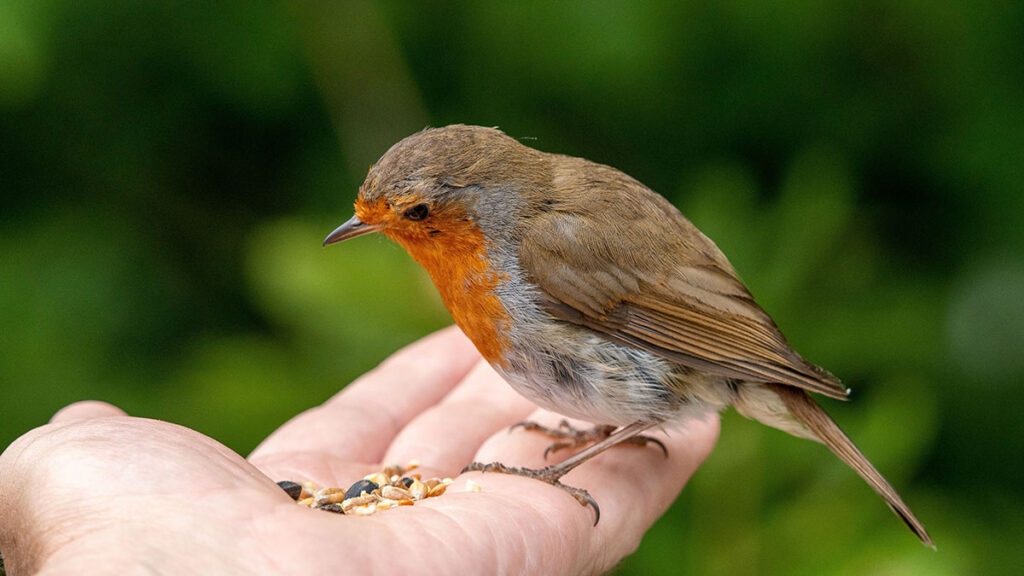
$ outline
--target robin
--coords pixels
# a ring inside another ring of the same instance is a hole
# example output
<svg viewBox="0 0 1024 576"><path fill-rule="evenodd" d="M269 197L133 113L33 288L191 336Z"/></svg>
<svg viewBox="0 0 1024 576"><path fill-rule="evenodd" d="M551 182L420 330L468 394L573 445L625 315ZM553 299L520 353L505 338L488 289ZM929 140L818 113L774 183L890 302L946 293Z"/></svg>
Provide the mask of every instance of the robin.
<svg viewBox="0 0 1024 576"><path fill-rule="evenodd" d="M370 169L355 202L355 215L327 236L324 246L377 231L399 243L429 274L451 315L482 355L515 390L538 405L560 414L600 424L587 431L566 426L546 431L562 439L553 448L590 444L563 462L540 469L512 468L499 463L472 463L466 470L498 471L533 477L563 488L600 516L598 505L585 490L560 484L561 476L616 443L649 443L641 433L663 423L683 421L731 406L745 416L796 436L824 443L871 486L924 544L934 546L929 534L900 496L808 393L844 400L849 392L834 375L802 358L751 296L722 252L667 200L617 169L582 159L537 151L493 128L457 125L421 131L397 143Z"/></svg>

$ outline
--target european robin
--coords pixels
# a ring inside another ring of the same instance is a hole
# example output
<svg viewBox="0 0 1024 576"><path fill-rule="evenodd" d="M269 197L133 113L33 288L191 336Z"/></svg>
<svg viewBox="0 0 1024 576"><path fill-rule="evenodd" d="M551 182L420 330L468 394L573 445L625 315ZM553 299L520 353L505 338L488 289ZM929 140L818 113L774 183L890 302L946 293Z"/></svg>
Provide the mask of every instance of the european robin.
<svg viewBox="0 0 1024 576"><path fill-rule="evenodd" d="M467 469L522 474L558 485L600 513L587 491L560 484L561 476L614 444L649 441L639 433L669 421L681 421L732 406L745 416L796 436L822 442L866 481L925 545L934 545L926 530L897 493L807 392L844 400L849 392L834 375L802 358L751 296L722 252L667 200L617 169L582 159L537 151L493 128L457 125L421 131L397 143L370 169L355 202L355 215L327 236L324 245L379 231L400 244L429 274L453 318L493 368L519 393L550 411L600 424L590 431L549 430L564 439L555 448L590 440L591 445L560 463L537 470L473 463Z"/></svg>

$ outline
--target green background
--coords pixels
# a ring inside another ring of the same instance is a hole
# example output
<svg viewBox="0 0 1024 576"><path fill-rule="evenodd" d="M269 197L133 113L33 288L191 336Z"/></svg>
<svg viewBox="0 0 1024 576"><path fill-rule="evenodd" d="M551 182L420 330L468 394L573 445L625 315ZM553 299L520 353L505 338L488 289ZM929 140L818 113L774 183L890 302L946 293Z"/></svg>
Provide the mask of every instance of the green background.
<svg viewBox="0 0 1024 576"><path fill-rule="evenodd" d="M717 450L677 502L618 570L620 574L1000 574L1019 569L1024 538L1024 364L1024 3L1003 1L665 2L343 2L2 0L0 9L0 448L79 398L106 399L133 413L193 426L244 454L291 415L324 399L398 348L451 321L426 277L399 247L377 237L322 250L321 238L350 214L352 200L368 166L399 138L425 127L458 122L496 126L538 148L586 157L621 168L671 199L728 254L749 287L804 356L830 369L855 390L852 403L822 401L927 523L940 552L921 547L859 479L821 448L727 414Z"/></svg>

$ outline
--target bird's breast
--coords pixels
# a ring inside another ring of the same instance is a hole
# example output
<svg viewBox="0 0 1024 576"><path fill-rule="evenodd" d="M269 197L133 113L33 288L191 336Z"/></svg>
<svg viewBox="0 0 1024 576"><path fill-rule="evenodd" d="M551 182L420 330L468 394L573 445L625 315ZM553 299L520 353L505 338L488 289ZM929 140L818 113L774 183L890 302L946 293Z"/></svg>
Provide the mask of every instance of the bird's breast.
<svg viewBox="0 0 1024 576"><path fill-rule="evenodd" d="M428 273L455 322L475 345L483 357L492 365L499 366L504 364L510 318L505 306L495 291L506 275L492 265L484 236L475 226L469 224L458 230L445 230L443 237L423 238L394 237Z"/></svg>

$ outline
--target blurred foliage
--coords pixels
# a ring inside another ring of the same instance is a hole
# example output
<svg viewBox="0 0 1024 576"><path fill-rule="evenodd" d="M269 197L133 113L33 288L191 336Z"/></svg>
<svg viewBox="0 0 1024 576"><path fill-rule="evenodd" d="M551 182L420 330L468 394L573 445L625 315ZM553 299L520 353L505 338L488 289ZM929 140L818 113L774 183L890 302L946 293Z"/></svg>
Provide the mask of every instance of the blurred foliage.
<svg viewBox="0 0 1024 576"><path fill-rule="evenodd" d="M938 554L919 546L860 480L823 449L727 415L717 450L670 511L617 571L622 574L1009 574L1018 571L1024 524L1024 421L1008 408L1024 404L1024 66L1024 4L994 1L682 2L192 2L105 0L3 0L0 11L0 447L42 422L61 406L86 397L111 401L133 414L171 420L197 429L244 453L291 415L319 402L399 347L450 321L426 277L399 248L379 237L321 250L321 237L344 219L366 168L393 142L425 126L459 122L497 126L541 149L583 156L621 168L670 198L724 249L761 302L805 356L837 373L855 390L854 402L826 406L906 497L937 539Z"/></svg>

